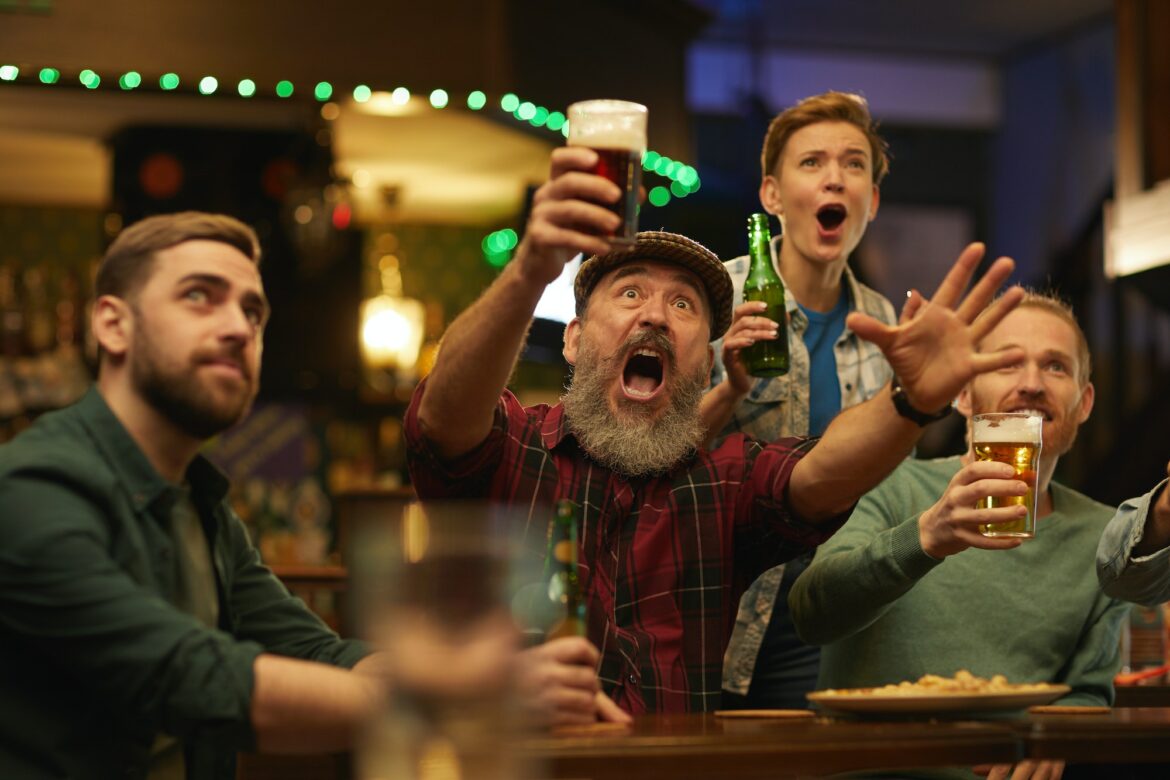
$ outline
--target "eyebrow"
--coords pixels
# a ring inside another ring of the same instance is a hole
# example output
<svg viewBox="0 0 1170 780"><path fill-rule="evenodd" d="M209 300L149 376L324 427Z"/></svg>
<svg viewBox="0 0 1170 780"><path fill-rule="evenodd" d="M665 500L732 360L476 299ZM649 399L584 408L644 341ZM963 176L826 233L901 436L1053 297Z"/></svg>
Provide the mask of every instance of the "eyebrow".
<svg viewBox="0 0 1170 780"><path fill-rule="evenodd" d="M705 292L701 285L697 284L694 276L688 273L680 271L673 275L674 280L690 288L698 296L706 302L706 297ZM639 275L644 275L648 273L647 267L640 265L626 265L615 271L611 284L616 283L622 279L630 276Z"/></svg>
<svg viewBox="0 0 1170 780"><path fill-rule="evenodd" d="M1074 356L1060 349L1054 348L1049 348L1041 351L1041 356L1045 358L1057 358L1065 362L1071 366L1076 362ZM1011 342L999 346L995 351L1003 351L1014 348L1023 348L1022 344Z"/></svg>
<svg viewBox="0 0 1170 780"><path fill-rule="evenodd" d="M206 273L192 273L184 276L179 279L177 286L181 286L191 283L200 283L220 291L227 291L231 285L226 279L219 275ZM269 302L263 294L249 289L242 297L245 304L259 306L266 317L271 310Z"/></svg>

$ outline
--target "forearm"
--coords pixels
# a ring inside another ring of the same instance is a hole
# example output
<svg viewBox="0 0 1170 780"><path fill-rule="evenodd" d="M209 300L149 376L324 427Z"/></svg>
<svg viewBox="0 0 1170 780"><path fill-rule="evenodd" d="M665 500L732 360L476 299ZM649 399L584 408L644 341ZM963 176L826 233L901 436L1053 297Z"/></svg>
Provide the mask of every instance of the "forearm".
<svg viewBox="0 0 1170 780"><path fill-rule="evenodd" d="M262 653L256 659L253 667L254 685L250 712L258 752L303 754L333 752L352 748L359 730L374 716L385 700L381 680L375 674L361 674L326 665ZM369 665L366 658L359 666Z"/></svg>
<svg viewBox="0 0 1170 780"><path fill-rule="evenodd" d="M455 320L445 334L436 364L428 380L419 408L420 426L437 451L448 458L467 452L484 439L490 430L494 408L518 358L537 302L545 286L524 276L517 261L513 261L481 297Z"/></svg>
<svg viewBox="0 0 1170 780"><path fill-rule="evenodd" d="M720 433L731 419L735 408L743 397L734 391L728 381L724 380L711 389L703 396L700 406L700 417L706 433L706 441L710 441Z"/></svg>
<svg viewBox="0 0 1170 780"><path fill-rule="evenodd" d="M1164 483L1152 498L1143 531L1141 539L1132 552L1134 557L1143 557L1154 554L1170 545L1170 494L1167 493Z"/></svg>
<svg viewBox="0 0 1170 780"><path fill-rule="evenodd" d="M815 448L795 466L789 488L790 507L798 515L810 522L834 516L846 510L883 479L911 452L921 435L922 429L896 412L888 390L883 390L870 400L844 411L834 419Z"/></svg>
<svg viewBox="0 0 1170 780"><path fill-rule="evenodd" d="M788 601L794 625L800 638L807 643L819 645L839 640L866 628L879 618L923 576L938 564L923 553L917 543L916 519L911 519L897 526L876 531L877 518L855 514L837 536L819 550L812 564L793 584Z"/></svg>

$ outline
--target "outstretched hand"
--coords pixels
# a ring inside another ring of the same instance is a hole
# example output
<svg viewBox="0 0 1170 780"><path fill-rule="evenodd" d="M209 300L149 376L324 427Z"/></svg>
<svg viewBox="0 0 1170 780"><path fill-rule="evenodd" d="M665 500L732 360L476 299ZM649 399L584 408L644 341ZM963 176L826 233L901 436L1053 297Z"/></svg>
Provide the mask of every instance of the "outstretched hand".
<svg viewBox="0 0 1170 780"><path fill-rule="evenodd" d="M1018 348L992 353L978 353L976 344L1019 303L1024 294L1021 288L1014 286L989 306L996 292L1012 273L1015 264L1010 258L1000 257L964 298L963 293L986 250L982 243L972 243L962 252L933 297L927 300L915 292L911 296L897 325L887 325L868 315L853 311L847 319L847 326L861 337L878 345L900 380L912 405L923 412L934 412L948 405L973 376L1021 361L1024 352Z"/></svg>
<svg viewBox="0 0 1170 780"><path fill-rule="evenodd" d="M1026 515L1026 506L1016 505L988 509L976 507L977 502L986 497L1015 497L1024 495L1028 489L1025 482L1015 478L1015 470L1007 464L991 461L975 461L962 467L951 480L940 500L920 515L918 520L920 544L924 552L937 560L973 547L988 549L1009 549L1019 546L1021 540L1017 538L993 538L984 536L980 531L979 525L1017 520Z"/></svg>

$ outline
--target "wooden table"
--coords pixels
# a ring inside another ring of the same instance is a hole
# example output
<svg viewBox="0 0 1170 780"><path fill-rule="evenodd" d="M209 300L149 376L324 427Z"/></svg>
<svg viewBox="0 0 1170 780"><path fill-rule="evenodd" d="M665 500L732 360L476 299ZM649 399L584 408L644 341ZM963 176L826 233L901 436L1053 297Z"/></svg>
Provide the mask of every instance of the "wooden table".
<svg viewBox="0 0 1170 780"><path fill-rule="evenodd" d="M850 721L821 718L806 720L762 719L758 720L720 719L713 715L693 714L640 717L629 734L616 736L541 738L525 741L521 750L537 763L539 776L555 778L605 778L609 780L676 780L719 777L758 778L821 774L879 767L962 765L987 762L1011 763L1022 757L1022 739L1013 724L995 721Z"/></svg>
<svg viewBox="0 0 1170 780"><path fill-rule="evenodd" d="M1107 714L1069 716L1051 715L1029 715L1024 735L1027 756L1037 759L1063 759L1070 763L1163 763L1170 764L1170 708L1144 708L1117 708ZM1170 777L1170 766L1163 776Z"/></svg>
<svg viewBox="0 0 1170 780"><path fill-rule="evenodd" d="M1071 764L1131 764L1170 763L1170 708L1117 709L1105 715L1021 715L1007 719L910 721L812 719L808 720L724 720L706 714L639 717L630 734L613 736L531 738L521 745L522 752L534 761L540 778L603 778L615 780L677 780L720 777L757 778L815 775L866 769L1009 763L1025 758L1066 760Z"/></svg>

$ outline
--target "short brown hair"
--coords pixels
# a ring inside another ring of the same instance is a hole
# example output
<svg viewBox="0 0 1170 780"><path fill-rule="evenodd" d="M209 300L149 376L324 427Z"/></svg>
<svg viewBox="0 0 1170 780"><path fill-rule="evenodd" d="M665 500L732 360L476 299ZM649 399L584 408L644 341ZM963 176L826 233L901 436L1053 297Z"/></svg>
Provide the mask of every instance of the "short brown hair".
<svg viewBox="0 0 1170 780"><path fill-rule="evenodd" d="M150 275L157 252L191 240L210 240L227 244L237 249L258 265L261 253L257 236L251 227L230 216L191 211L148 217L124 229L109 247L98 269L95 281L95 296L111 295L125 299L139 290Z"/></svg>
<svg viewBox="0 0 1170 780"><path fill-rule="evenodd" d="M773 174L785 146L792 134L803 127L820 122L846 122L859 128L866 137L871 147L873 184L879 185L889 169L888 145L877 132L878 124L870 114L866 100L860 95L835 91L831 91L806 98L774 117L766 133L761 154L762 178Z"/></svg>

